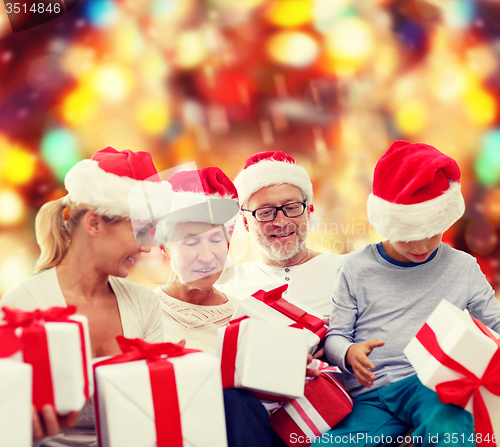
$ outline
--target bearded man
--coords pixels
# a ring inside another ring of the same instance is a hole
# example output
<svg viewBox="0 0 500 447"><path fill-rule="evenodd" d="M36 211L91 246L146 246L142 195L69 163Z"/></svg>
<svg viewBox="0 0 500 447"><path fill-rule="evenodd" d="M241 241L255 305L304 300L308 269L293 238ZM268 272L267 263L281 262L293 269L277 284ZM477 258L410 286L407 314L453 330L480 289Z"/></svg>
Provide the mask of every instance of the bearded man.
<svg viewBox="0 0 500 447"><path fill-rule="evenodd" d="M312 184L306 170L298 165L292 157L280 151L256 153L248 159L243 170L239 173L234 182L238 192L245 229L249 232L262 253L261 258L234 267L234 276L225 283L216 283L216 287L224 293L244 299L259 290L269 291L284 284L289 284L283 296L286 300L298 306L302 304L324 317L329 317L331 309L334 278L341 256L334 253L322 253L308 249L305 244L308 231L316 227L320 221L314 213Z"/></svg>

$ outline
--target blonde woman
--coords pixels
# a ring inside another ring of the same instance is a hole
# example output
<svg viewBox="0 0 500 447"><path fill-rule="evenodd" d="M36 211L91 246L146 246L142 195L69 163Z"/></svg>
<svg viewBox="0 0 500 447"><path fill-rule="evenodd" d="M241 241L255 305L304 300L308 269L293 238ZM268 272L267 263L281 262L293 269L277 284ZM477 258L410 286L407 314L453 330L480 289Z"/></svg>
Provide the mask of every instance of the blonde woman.
<svg viewBox="0 0 500 447"><path fill-rule="evenodd" d="M149 233L155 219L168 211L171 188L160 181L149 153L126 151L119 152L110 147L94 153L92 159L79 162L69 171L64 181L69 194L59 200L44 204L36 218L36 237L41 249L41 254L36 266L37 275L23 282L5 294L0 305L27 310L42 309L54 306L76 305L78 314L88 317L93 358L121 353L114 337L121 335L131 338L142 338L149 342L161 342L163 338L161 315L157 297L151 290L124 279L141 254L150 251ZM95 443L92 407L86 404L77 422L78 429L42 441L42 446L88 446ZM75 425L78 414L70 414L67 418L58 420L52 407L46 406L40 415L34 414L33 430L35 438L56 434L62 426ZM147 200L152 207L144 206Z"/></svg>

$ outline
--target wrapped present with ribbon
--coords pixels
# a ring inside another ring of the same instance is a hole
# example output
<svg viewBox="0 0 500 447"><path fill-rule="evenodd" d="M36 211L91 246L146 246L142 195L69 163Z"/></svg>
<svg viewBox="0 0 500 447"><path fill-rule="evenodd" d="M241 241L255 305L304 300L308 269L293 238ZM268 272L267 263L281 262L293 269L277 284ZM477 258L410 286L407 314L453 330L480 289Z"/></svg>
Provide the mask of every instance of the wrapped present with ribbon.
<svg viewBox="0 0 500 447"><path fill-rule="evenodd" d="M257 291L251 296L242 300L238 305L233 315L232 319L236 319L245 316L255 318L272 323L306 329L310 332L308 344L310 353L313 353L324 338L328 329L322 319L304 306L299 307L285 300L281 295L288 289L288 283L284 285L267 292L262 290Z"/></svg>
<svg viewBox="0 0 500 447"><path fill-rule="evenodd" d="M288 446L308 446L332 428L352 411L353 399L335 377L339 369L325 364L320 369L320 376L313 379L305 386L304 397L288 401L277 411L271 415L270 422L274 430Z"/></svg>
<svg viewBox="0 0 500 447"><path fill-rule="evenodd" d="M219 359L210 354L169 343L150 344L140 339L129 339L119 336L117 340L123 354L95 363L94 370L96 387L95 402L97 432L100 447L130 447L145 446L168 447L203 447L208 446L227 447L227 442Z"/></svg>
<svg viewBox="0 0 500 447"><path fill-rule="evenodd" d="M85 316L75 315L76 306L54 307L45 310L25 311L13 309L6 307L2 307L4 323L0 327L0 337L2 344L0 355L4 357L13 356L22 358L23 362L31 365L33 378L32 383L32 393L33 403L38 412L45 404L51 404L59 415L64 415L72 411L80 411L93 392L92 372L90 362L91 354L87 320Z"/></svg>
<svg viewBox="0 0 500 447"><path fill-rule="evenodd" d="M232 321L225 327L219 328L217 336L217 354L221 359L221 368L223 388L242 388L252 391L258 398L266 400L285 400L282 398L293 398L302 397L304 392L304 383L308 349L308 335L305 331L295 328L273 324L246 316Z"/></svg>
<svg viewBox="0 0 500 447"><path fill-rule="evenodd" d="M444 299L436 308L416 335L403 351L416 371L421 382L432 390L436 391L440 400L445 403L451 403L461 407L473 414L475 426L477 444L486 443L494 445L499 441L500 435L500 341L496 333L477 320Z"/></svg>
<svg viewBox="0 0 500 447"><path fill-rule="evenodd" d="M9 359L0 358L0 446L19 447L32 447L32 367L20 361ZM0 352L3 341L0 334Z"/></svg>

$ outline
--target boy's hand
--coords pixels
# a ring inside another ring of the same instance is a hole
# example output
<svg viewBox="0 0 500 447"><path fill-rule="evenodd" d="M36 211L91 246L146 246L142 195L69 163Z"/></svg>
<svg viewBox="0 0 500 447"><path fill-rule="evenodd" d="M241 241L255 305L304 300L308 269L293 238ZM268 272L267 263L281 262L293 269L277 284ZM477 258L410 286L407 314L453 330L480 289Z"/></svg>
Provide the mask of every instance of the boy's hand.
<svg viewBox="0 0 500 447"><path fill-rule="evenodd" d="M368 359L368 356L374 348L382 346L385 342L381 340L369 340L359 344L354 344L350 346L346 354L346 360L349 365L351 365L356 376L361 385L370 388L376 378L372 371L375 369L375 365Z"/></svg>
<svg viewBox="0 0 500 447"><path fill-rule="evenodd" d="M59 433L62 427L73 427L76 423L80 412L71 412L65 416L58 416L53 408L50 404L46 404L38 414L33 406L32 411L33 439L40 439L46 436L53 436Z"/></svg>

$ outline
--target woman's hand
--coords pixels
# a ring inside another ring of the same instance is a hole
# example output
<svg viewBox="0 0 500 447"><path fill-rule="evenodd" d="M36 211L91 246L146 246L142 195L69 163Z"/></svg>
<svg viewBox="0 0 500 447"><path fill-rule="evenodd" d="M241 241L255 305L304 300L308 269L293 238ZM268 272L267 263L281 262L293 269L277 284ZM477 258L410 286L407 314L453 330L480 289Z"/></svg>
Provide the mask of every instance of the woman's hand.
<svg viewBox="0 0 500 447"><path fill-rule="evenodd" d="M372 386L373 382L376 378L372 371L375 370L375 366L368 358L368 356L374 348L382 346L385 342L381 340L369 340L359 344L354 344L350 346L346 354L346 361L352 368L356 377L360 384L368 388Z"/></svg>
<svg viewBox="0 0 500 447"><path fill-rule="evenodd" d="M80 412L71 412L65 416L58 416L55 411L52 405L46 404L39 414L34 407L32 413L33 439L40 439L46 436L53 436L59 433L61 428L66 427L73 427L76 423Z"/></svg>

